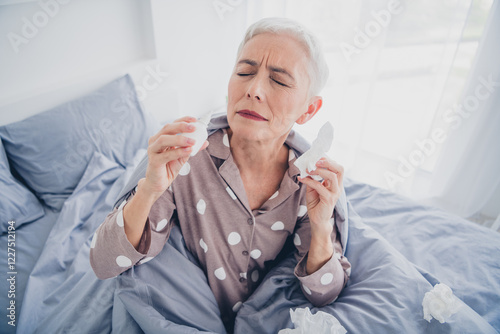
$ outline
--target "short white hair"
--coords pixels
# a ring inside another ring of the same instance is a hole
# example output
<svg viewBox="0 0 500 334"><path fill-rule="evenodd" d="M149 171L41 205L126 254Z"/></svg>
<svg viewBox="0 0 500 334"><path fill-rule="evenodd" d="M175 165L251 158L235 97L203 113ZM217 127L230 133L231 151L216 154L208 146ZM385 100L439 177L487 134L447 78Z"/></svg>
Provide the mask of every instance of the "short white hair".
<svg viewBox="0 0 500 334"><path fill-rule="evenodd" d="M243 41L240 43L237 56L239 56L245 44L252 38L257 35L265 33L280 34L287 34L294 38L305 47L309 58L310 71L309 72L310 82L309 93L311 97L319 94L326 84L329 74L328 66L325 59L320 41L308 30L295 20L285 18L271 17L262 19L252 24L247 30Z"/></svg>

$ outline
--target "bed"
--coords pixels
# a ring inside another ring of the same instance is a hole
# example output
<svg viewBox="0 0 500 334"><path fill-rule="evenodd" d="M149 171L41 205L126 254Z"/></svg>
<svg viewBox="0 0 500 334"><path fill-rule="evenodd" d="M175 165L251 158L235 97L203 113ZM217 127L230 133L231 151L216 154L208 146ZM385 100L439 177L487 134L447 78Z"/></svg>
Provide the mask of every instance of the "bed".
<svg viewBox="0 0 500 334"><path fill-rule="evenodd" d="M2 233L0 239L2 276L0 282L2 318L0 333L225 333L215 300L195 259L184 246L181 230L175 227L162 252L150 262L132 268L116 278L99 281L90 267L89 254L94 232L114 206L146 153L147 139L162 126L140 105L131 76L124 75L91 93L17 122L0 126L0 178L2 186L0 205ZM335 302L322 308L314 308L303 295L293 274L294 258L285 249L257 290L242 306L236 318L235 333L276 333L283 328L293 328L289 309L309 307L314 313L320 310L334 316L349 333L499 333L500 327L500 234L431 206L425 206L390 192L347 178L345 184L348 231L346 254L352 265L351 277L346 287ZM445 323L424 320L422 306L423 295L439 283L448 284L463 306Z"/></svg>

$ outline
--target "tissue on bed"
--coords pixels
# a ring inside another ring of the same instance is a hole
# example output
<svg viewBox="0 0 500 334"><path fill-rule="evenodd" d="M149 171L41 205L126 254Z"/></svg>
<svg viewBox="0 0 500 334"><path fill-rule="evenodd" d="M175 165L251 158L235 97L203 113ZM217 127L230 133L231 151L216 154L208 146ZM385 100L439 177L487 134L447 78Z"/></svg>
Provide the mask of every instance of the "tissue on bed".
<svg viewBox="0 0 500 334"><path fill-rule="evenodd" d="M319 311L313 315L310 311L308 307L304 308L298 308L294 311L290 308L290 315L291 319L294 324L295 329L283 329L278 332L278 334L304 334L308 333L323 334L344 334L348 332L345 329L335 317L325 312Z"/></svg>
<svg viewBox="0 0 500 334"><path fill-rule="evenodd" d="M317 138L313 142L310 149L300 156L294 163L298 167L300 171L300 177L303 178L310 176L314 179L318 181L322 179L319 175L309 175L306 170L312 171L316 169L316 162L320 159L325 156L326 152L328 152L331 146L333 139L333 135L334 131L332 126L330 122L326 122L320 129Z"/></svg>
<svg viewBox="0 0 500 334"><path fill-rule="evenodd" d="M435 285L433 289L425 294L422 304L424 315L424 319L431 323L433 317L441 323L448 321L450 317L460 309L461 305L460 301L453 293L450 287L444 284L440 283Z"/></svg>

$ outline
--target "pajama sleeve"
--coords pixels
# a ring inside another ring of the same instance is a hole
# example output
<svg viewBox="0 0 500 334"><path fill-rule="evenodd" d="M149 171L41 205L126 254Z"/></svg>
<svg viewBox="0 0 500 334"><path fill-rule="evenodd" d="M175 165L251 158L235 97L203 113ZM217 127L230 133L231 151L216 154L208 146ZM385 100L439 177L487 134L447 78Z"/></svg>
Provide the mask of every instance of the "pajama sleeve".
<svg viewBox="0 0 500 334"><path fill-rule="evenodd" d="M306 213L303 218L298 220L297 226L295 230L294 241L297 252L298 263L295 269L295 276L299 279L302 290L305 296L314 306L319 307L326 305L334 301L338 296L348 280L351 266L347 259L343 255L343 250L340 241L340 237L333 218L329 219L334 227L331 237L334 247L334 251L332 257L321 267L315 272L307 274L306 267L311 235L309 219Z"/></svg>
<svg viewBox="0 0 500 334"><path fill-rule="evenodd" d="M101 279L105 279L117 276L135 265L146 263L159 253L168 239L173 221L175 221L175 206L172 192L168 190L155 202L151 209L146 222L142 236L137 249L130 243L125 233L124 228L123 209L135 194L135 188L129 195L126 200L112 210L95 232L91 242L90 255L90 263L97 277Z"/></svg>

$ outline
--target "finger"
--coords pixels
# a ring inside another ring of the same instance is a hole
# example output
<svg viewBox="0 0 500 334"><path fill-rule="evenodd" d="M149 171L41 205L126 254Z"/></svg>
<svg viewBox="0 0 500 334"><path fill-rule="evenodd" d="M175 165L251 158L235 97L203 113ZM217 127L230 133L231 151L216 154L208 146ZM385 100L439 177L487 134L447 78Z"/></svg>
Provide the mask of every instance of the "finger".
<svg viewBox="0 0 500 334"><path fill-rule="evenodd" d="M326 168L334 172L339 174L339 173L343 175L344 173L344 167L336 162L327 158L322 157L316 164L316 166L323 168Z"/></svg>
<svg viewBox="0 0 500 334"><path fill-rule="evenodd" d="M183 148L171 149L162 153L156 154L148 158L152 166L157 166L164 165L172 161L180 160L181 163L187 161L189 157L193 147L187 147Z"/></svg>
<svg viewBox="0 0 500 334"><path fill-rule="evenodd" d="M317 192L320 197L324 200L328 201L329 198L332 197L330 192L327 188L322 185L320 181L313 180L312 178L308 177L304 178L298 177L298 180Z"/></svg>
<svg viewBox="0 0 500 334"><path fill-rule="evenodd" d="M186 133L193 132L195 131L195 127L191 124L188 122L176 122L172 123L169 123L164 125L156 134L149 138L148 143L149 144L152 142L156 141L161 135L174 135L180 133Z"/></svg>
<svg viewBox="0 0 500 334"><path fill-rule="evenodd" d="M341 187L340 185L337 177L332 178L334 179L328 180L324 180L328 183L325 186L335 194L338 196L339 196L341 191Z"/></svg>
<svg viewBox="0 0 500 334"><path fill-rule="evenodd" d="M315 170L310 172L311 175L318 175L323 178L323 185L329 189L331 191L337 192L338 190L338 177L337 173L325 168L316 168Z"/></svg>
<svg viewBox="0 0 500 334"><path fill-rule="evenodd" d="M205 142L200 149L200 151L205 149L209 146L209 142L207 141L205 141Z"/></svg>
<svg viewBox="0 0 500 334"><path fill-rule="evenodd" d="M325 158L321 158L315 165L321 168L326 168L336 173L337 175L337 180L340 187L342 187L343 186L344 168L343 166L332 160Z"/></svg>
<svg viewBox="0 0 500 334"><path fill-rule="evenodd" d="M178 122L189 122L187 123L196 122L197 120L197 118L190 116L186 116L182 117L173 121L175 122L173 123Z"/></svg>
<svg viewBox="0 0 500 334"><path fill-rule="evenodd" d="M181 135L162 135L155 140L157 141L152 142L148 147L148 153L153 154L163 153L166 150L171 149L175 149L181 147L189 147L195 145L195 140Z"/></svg>
<svg viewBox="0 0 500 334"><path fill-rule="evenodd" d="M148 147L148 151L152 153L161 153L168 149L175 149L181 147L189 147L195 145L195 140L191 138L185 136L179 135L161 135L152 143Z"/></svg>

